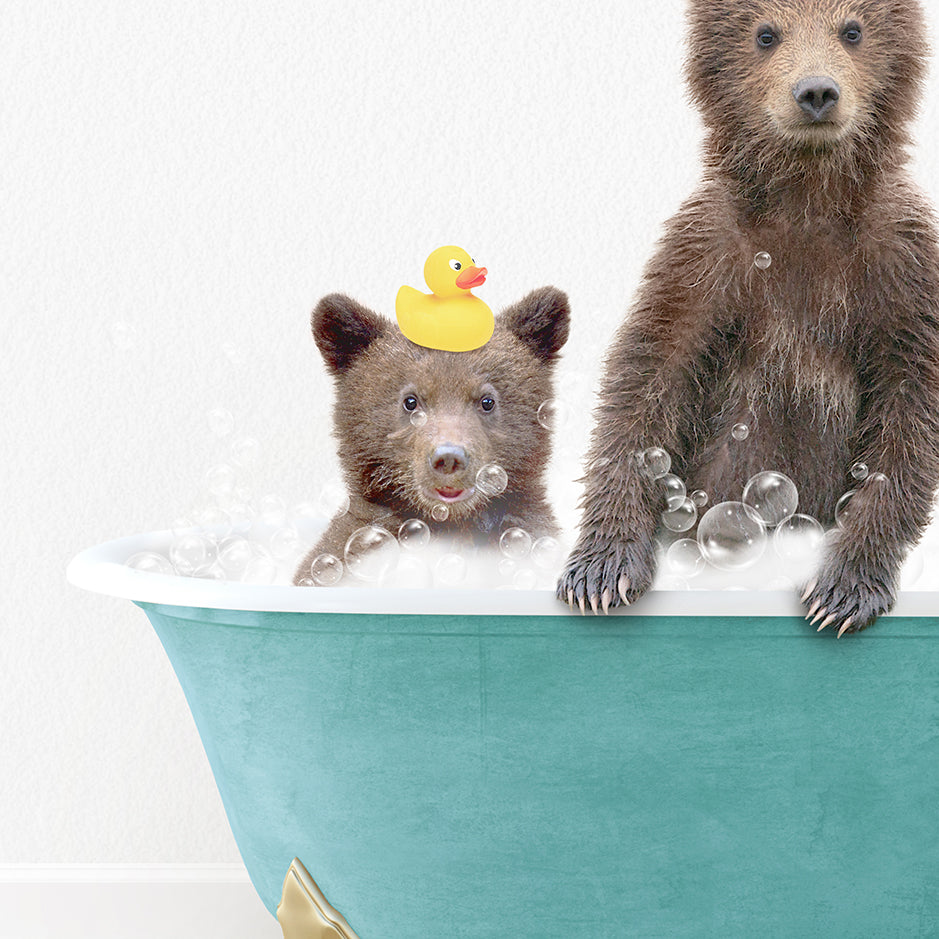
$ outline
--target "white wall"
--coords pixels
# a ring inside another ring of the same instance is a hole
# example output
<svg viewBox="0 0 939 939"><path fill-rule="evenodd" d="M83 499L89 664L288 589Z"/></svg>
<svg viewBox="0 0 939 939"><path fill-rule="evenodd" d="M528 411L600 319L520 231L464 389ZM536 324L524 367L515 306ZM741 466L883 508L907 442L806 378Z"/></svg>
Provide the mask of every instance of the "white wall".
<svg viewBox="0 0 939 939"><path fill-rule="evenodd" d="M331 393L308 330L308 313L320 294L340 289L389 314L398 285L419 285L424 256L439 243L461 243L491 270L483 298L498 308L539 284L554 283L570 293L575 323L560 378L577 416L559 446L554 492L570 519L569 481L586 440L588 389L658 231L697 178L700 129L681 88L682 1L666 0L549 5L530 2L473 4L314 2L33 2L7 6L0 36L0 298L3 320L0 569L0 863L230 863L239 860L175 677L142 613L128 603L83 593L64 584L65 563L81 548L118 535L166 526L200 500L205 469L225 458L228 442L210 434L205 414L222 405L264 446L250 485L298 502L336 471L327 432ZM934 69L919 133L916 175L939 203L939 75ZM939 4L928 0L932 32L939 27Z"/></svg>

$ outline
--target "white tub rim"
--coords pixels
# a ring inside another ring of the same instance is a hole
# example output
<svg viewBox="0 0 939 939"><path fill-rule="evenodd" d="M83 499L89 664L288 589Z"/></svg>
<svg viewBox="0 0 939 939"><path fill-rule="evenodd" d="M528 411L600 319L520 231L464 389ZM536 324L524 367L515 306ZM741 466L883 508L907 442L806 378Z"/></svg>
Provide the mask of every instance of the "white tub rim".
<svg viewBox="0 0 939 939"><path fill-rule="evenodd" d="M66 574L69 583L88 591L143 603L195 608L260 612L407 615L509 616L569 616L571 611L548 590L490 590L450 588L338 587L324 588L253 584L141 572L126 566L126 559L137 552L161 550L172 537L171 531L156 531L116 538L82 551L69 563ZM609 611L612 616L801 617L805 614L794 591L696 590L652 590L636 605ZM939 617L939 590L908 590L902 592L890 617Z"/></svg>

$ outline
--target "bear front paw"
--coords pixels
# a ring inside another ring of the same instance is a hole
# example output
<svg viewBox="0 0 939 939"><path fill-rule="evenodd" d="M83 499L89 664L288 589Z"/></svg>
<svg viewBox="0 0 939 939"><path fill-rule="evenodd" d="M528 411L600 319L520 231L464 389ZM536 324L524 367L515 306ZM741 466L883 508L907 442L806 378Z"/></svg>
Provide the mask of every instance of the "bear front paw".
<svg viewBox="0 0 939 939"><path fill-rule="evenodd" d="M573 611L575 603L583 614L587 605L596 613L624 604L628 605L639 599L651 587L655 570L654 548L650 539L648 543L636 541L582 544L575 547L558 582L557 597L568 604Z"/></svg>
<svg viewBox="0 0 939 939"><path fill-rule="evenodd" d="M829 561L823 567L815 579L810 581L802 597L807 613L805 618L818 627L819 632L831 626L836 630L839 638L846 633L857 633L871 625L880 615L890 610L895 602L895 591L888 578L883 576L874 576L844 564Z"/></svg>

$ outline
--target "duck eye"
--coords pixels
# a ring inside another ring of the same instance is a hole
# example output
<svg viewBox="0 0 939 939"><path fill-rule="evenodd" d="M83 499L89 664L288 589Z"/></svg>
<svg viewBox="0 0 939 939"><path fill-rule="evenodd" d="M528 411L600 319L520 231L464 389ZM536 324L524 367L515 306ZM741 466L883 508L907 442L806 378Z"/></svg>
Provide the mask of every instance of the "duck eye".
<svg viewBox="0 0 939 939"><path fill-rule="evenodd" d="M462 268L462 263L455 259L451 259L449 262L449 265L453 271L460 271Z"/></svg>
<svg viewBox="0 0 939 939"><path fill-rule="evenodd" d="M778 36L771 26L761 26L758 30L756 36L757 45L762 49L767 49L773 46L778 40Z"/></svg>
<svg viewBox="0 0 939 939"><path fill-rule="evenodd" d="M480 401L480 407L486 412L491 412L495 405L495 399L490 395L484 395Z"/></svg>
<svg viewBox="0 0 939 939"><path fill-rule="evenodd" d="M418 406L418 400L416 396L412 394L408 394L403 400L404 409L409 412L414 412Z"/></svg>
<svg viewBox="0 0 939 939"><path fill-rule="evenodd" d="M860 42L862 37L862 30L860 24L852 21L846 24L841 34L843 40L850 44L856 44Z"/></svg>

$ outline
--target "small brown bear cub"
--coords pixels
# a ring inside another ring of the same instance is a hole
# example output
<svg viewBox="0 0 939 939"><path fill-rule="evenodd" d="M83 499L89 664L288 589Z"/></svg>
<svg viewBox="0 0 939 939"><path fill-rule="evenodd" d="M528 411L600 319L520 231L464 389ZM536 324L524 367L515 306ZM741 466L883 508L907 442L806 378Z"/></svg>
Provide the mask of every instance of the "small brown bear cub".
<svg viewBox="0 0 939 939"><path fill-rule="evenodd" d="M608 356L586 482L581 533L558 584L558 598L594 610L636 601L650 586L654 571L653 537L665 500L640 470L635 454L653 445L670 451L674 473L710 495L710 504L739 499L746 480L761 470L778 470L793 479L800 493L799 510L830 526L839 496L857 488L841 527L830 534L819 568L803 593L809 617L842 633L861 630L894 605L901 563L928 523L939 476L939 251L932 213L905 173L907 126L916 109L927 55L923 15L917 0L690 0L688 79L707 128L704 183L672 220L647 270L631 315L618 331ZM855 462L867 463L871 476L859 486L848 473ZM751 428L745 444L731 438L738 422Z"/></svg>
<svg viewBox="0 0 939 939"><path fill-rule="evenodd" d="M405 519L423 520L435 534L449 535L476 545L495 544L506 527L522 527L534 537L557 534L556 521L546 499L544 477L550 454L550 431L537 420L539 405L552 398L552 375L557 356L568 337L570 313L565 293L547 286L530 294L497 316L494 334L485 346L470 352L448 352L424 348L406 339L395 324L339 293L322 298L311 316L314 339L336 383L334 430L350 503L349 511L333 519L324 534L300 565L293 582L309 578L312 559L325 552L342 559L347 540L358 529L375 523L395 536ZM477 486L478 470L494 464L506 471L507 486Z"/></svg>

